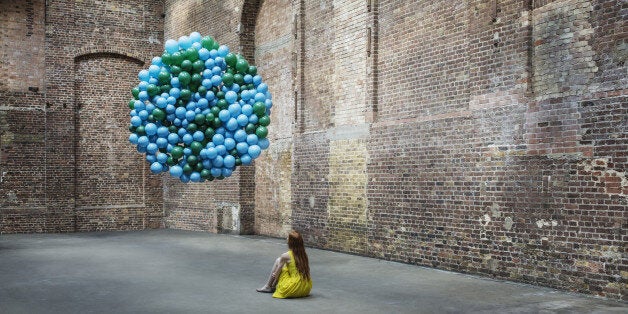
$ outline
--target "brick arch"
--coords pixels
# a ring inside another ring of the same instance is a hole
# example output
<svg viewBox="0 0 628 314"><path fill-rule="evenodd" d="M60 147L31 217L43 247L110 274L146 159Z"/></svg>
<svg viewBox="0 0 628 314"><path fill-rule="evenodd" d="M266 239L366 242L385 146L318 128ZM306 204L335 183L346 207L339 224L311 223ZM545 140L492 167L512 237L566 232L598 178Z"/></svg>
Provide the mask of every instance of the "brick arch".
<svg viewBox="0 0 628 314"><path fill-rule="evenodd" d="M78 49L76 53L74 58L75 62L82 60L101 57L119 58L126 59L141 66L145 66L146 62L141 60L148 59L144 56L140 56L132 52L124 51L102 50L104 49L96 48L89 47L85 48Z"/></svg>
<svg viewBox="0 0 628 314"><path fill-rule="evenodd" d="M260 10L263 0L245 0L242 8L240 20L241 26L239 37L239 44L242 55L248 60L250 64L255 64L255 28L258 14Z"/></svg>

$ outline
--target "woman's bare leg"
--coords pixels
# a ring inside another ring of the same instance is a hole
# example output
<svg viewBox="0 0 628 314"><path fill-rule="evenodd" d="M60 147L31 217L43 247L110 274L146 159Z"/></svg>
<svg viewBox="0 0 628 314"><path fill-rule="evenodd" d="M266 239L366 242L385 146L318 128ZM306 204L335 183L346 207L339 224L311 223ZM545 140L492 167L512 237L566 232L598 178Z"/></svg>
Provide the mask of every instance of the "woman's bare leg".
<svg viewBox="0 0 628 314"><path fill-rule="evenodd" d="M261 292L274 292L278 279L280 271L281 271L281 259L277 258L274 264L267 282L262 288L256 289L256 291Z"/></svg>

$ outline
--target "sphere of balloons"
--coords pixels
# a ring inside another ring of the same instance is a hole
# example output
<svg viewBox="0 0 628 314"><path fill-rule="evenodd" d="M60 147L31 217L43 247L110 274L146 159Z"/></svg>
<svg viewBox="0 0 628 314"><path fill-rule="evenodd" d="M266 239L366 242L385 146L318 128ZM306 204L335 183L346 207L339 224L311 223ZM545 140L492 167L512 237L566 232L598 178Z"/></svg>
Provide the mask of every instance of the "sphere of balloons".
<svg viewBox="0 0 628 314"><path fill-rule="evenodd" d="M177 39L169 39L165 42L163 55L152 58L149 68L141 70L138 74L139 83L130 91L133 97L128 104L130 111L129 142L135 146L137 151L146 155L152 173L166 172L185 183L218 180L231 176L238 166L251 164L270 144L267 137L272 96L255 67L242 56L231 52L226 45L220 45L213 37L194 32Z"/></svg>

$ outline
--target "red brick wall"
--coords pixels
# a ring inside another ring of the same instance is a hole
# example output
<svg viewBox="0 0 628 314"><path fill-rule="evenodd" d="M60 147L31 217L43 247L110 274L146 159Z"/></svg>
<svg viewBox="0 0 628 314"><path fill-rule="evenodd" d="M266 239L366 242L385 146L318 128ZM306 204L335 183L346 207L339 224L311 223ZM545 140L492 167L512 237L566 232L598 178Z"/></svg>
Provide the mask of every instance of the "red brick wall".
<svg viewBox="0 0 628 314"><path fill-rule="evenodd" d="M128 141L128 103L131 85L136 84L139 67L162 49L162 1L110 1L103 3L94 1L74 2L42 1L2 2L2 55L7 57L1 67L12 79L0 87L0 116L6 123L2 130L0 153L1 183L0 232L65 232L70 231L139 229L160 227L163 214L161 181L149 175L142 156L134 152Z"/></svg>

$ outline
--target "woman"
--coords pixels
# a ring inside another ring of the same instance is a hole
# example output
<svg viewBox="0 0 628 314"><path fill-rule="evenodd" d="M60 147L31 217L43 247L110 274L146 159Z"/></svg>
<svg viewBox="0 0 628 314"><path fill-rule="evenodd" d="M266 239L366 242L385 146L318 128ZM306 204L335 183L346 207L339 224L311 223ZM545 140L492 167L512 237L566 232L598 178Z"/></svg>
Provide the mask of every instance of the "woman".
<svg viewBox="0 0 628 314"><path fill-rule="evenodd" d="M265 286L257 290L258 292L273 293L273 297L278 298L295 298L308 296L312 287L312 283L309 270L309 264L302 237L299 233L293 230L288 234L288 245L289 251L281 255L275 262L268 280Z"/></svg>

